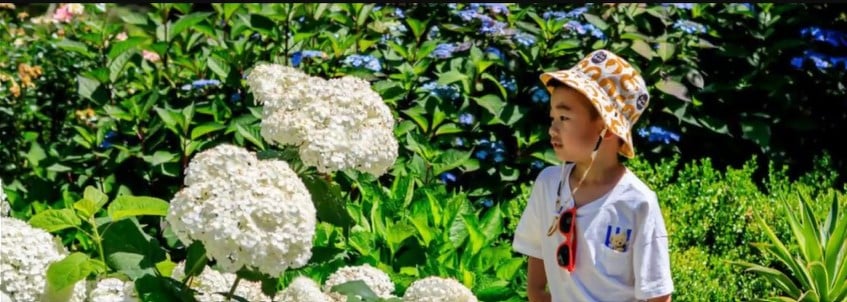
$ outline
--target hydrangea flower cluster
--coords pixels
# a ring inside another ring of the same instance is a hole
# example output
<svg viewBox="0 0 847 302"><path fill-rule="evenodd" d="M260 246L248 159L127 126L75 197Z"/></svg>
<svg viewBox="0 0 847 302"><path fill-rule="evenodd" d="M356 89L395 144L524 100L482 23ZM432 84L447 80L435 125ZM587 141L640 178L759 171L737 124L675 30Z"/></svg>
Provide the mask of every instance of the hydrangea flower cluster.
<svg viewBox="0 0 847 302"><path fill-rule="evenodd" d="M0 217L0 266L0 292L4 293L14 301L36 301L41 300L46 284L46 272L49 265L64 258L68 253L60 241L42 229L34 228L26 222L15 218L7 217ZM69 301L76 302L82 302L86 296L85 281L80 281L75 285Z"/></svg>
<svg viewBox="0 0 847 302"><path fill-rule="evenodd" d="M219 293L228 293L237 276L233 273L223 273L207 267L197 276L195 276L187 283L188 287L197 291L195 297L198 302L209 302L226 301L226 297ZM234 294L249 301L271 301L272 299L264 294L261 289L261 283L245 280L240 280ZM171 275L173 279L181 281L185 276L184 272L185 262L180 262L174 268Z"/></svg>
<svg viewBox="0 0 847 302"><path fill-rule="evenodd" d="M254 154L243 148L227 144L222 144L198 154L192 159L186 171L185 187L172 198L166 219L179 239L187 245L196 240L203 243L210 258L216 260L223 272L235 272L243 267L255 268L264 273L275 276L290 268L297 268L306 264L311 257L312 240L316 224L316 211L309 192L297 175L284 161L274 160L259 161Z"/></svg>
<svg viewBox="0 0 847 302"><path fill-rule="evenodd" d="M324 302L331 301L332 298L322 292L318 284L313 280L304 276L298 276L290 283L286 289L279 293L278 297L278 301L295 302Z"/></svg>
<svg viewBox="0 0 847 302"><path fill-rule="evenodd" d="M337 301L345 301L344 297L340 294L331 292L332 287L353 281L360 280L364 282L376 295L382 298L390 298L395 288L394 284L386 273L368 264L357 266L346 266L339 269L328 277L323 286L324 292L331 296Z"/></svg>
<svg viewBox="0 0 847 302"><path fill-rule="evenodd" d="M436 276L431 276L413 282L406 291L403 300L407 302L431 302L440 301L463 302L477 302L478 300L470 290L462 284L454 279L450 278L444 278Z"/></svg>
<svg viewBox="0 0 847 302"><path fill-rule="evenodd" d="M136 302L140 300L135 290L134 282L130 281L126 281L116 278L106 278L98 281L94 289L88 294L88 302Z"/></svg>
<svg viewBox="0 0 847 302"><path fill-rule="evenodd" d="M398 144L393 134L394 118L389 108L366 80L350 76L328 80L309 76L300 70L275 64L260 64L248 75L248 83L255 96L264 103L261 130L262 138L279 145L294 145L299 147L299 156L305 165L316 167L321 174L348 168L366 172L379 176L385 173L394 163L398 155Z"/></svg>

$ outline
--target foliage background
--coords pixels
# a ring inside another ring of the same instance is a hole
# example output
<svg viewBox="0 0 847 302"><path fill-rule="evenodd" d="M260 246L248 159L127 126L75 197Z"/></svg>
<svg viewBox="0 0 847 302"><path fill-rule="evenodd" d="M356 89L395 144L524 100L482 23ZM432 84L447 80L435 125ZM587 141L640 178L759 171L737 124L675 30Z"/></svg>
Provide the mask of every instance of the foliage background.
<svg viewBox="0 0 847 302"><path fill-rule="evenodd" d="M548 97L536 79L541 71L567 68L593 49L607 48L629 58L642 72L651 88L652 102L634 130L639 159L628 163L658 192L671 233L674 274L682 301L707 296L719 300L746 300L773 292L770 286L729 266L724 260L737 259L769 263L747 244L763 238L748 218L752 210L779 218L776 198L790 198L799 190L816 198L844 188L845 149L835 137L844 130L847 105L844 86L847 39L837 28L847 28L843 4L619 4L597 5L342 4L181 4L85 5L85 13L66 22L37 24L36 16L52 16L55 5L22 5L13 10L0 10L3 20L0 59L0 134L6 139L0 151L0 174L16 217L27 218L47 208L69 208L89 184L113 197L124 194L155 196L167 200L181 187L184 167L194 153L222 142L234 142L272 157L274 153L258 133L261 111L244 85L243 76L259 60L298 66L310 74L331 77L353 74L369 79L396 114L401 154L392 172L377 179L350 171L334 174L325 201L321 229L314 266L303 270L320 279L344 263L365 262L379 264L391 271L401 288L416 277L432 274L455 276L490 300L521 297L524 263L509 251L510 237L537 171L555 162L546 137ZM186 251L153 220L145 231L159 238L176 260ZM84 251L94 248L72 230L61 234L66 244ZM424 205L451 213L441 218L423 209ZM438 231L424 235L424 225Z"/></svg>

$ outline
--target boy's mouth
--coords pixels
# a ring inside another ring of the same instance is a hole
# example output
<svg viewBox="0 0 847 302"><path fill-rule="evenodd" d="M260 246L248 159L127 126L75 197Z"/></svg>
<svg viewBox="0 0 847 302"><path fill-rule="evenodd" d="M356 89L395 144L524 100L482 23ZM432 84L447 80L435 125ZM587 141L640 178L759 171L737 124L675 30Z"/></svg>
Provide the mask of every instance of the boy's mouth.
<svg viewBox="0 0 847 302"><path fill-rule="evenodd" d="M554 149L558 149L562 147L562 144L559 142L552 140L551 141L551 145L552 145Z"/></svg>

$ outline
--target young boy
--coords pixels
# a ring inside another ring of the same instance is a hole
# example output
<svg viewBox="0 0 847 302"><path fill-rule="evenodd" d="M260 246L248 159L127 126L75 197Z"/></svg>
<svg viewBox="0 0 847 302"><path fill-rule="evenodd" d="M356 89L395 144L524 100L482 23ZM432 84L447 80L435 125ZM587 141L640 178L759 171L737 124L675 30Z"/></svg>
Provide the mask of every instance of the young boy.
<svg viewBox="0 0 847 302"><path fill-rule="evenodd" d="M528 256L528 301L669 301L673 288L670 272L667 232L655 193L619 161L618 153L629 158L634 157L631 129L648 104L649 97L644 80L630 64L620 57L606 50L599 50L591 53L570 69L541 74L540 79L551 93L549 134L556 155L564 164L544 169L536 179L529 201L515 232L513 246L515 251Z"/></svg>

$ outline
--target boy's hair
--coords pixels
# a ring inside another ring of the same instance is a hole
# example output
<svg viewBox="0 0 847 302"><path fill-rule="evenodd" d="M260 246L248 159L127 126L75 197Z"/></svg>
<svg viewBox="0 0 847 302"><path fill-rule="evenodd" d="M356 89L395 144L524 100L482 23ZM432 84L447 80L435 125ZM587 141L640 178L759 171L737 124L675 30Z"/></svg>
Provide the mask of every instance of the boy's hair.
<svg viewBox="0 0 847 302"><path fill-rule="evenodd" d="M578 91L588 99L602 119L608 130L620 138L623 142L618 149L618 153L628 158L634 158L634 149L631 130L649 103L650 98L646 84L639 71L624 59L609 51L603 49L594 51L582 59L574 66L569 69L549 72L540 75L540 79L552 95L555 82L559 82Z"/></svg>

